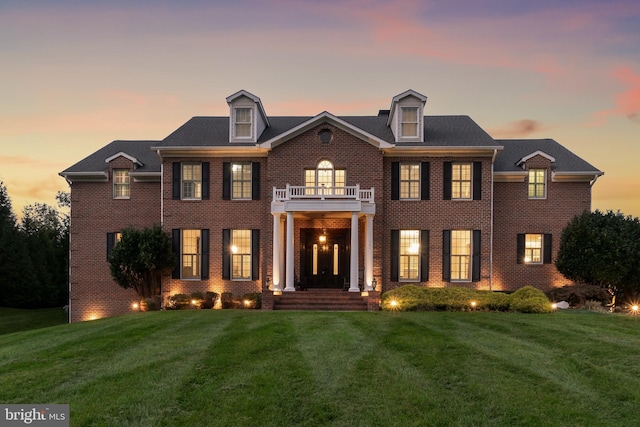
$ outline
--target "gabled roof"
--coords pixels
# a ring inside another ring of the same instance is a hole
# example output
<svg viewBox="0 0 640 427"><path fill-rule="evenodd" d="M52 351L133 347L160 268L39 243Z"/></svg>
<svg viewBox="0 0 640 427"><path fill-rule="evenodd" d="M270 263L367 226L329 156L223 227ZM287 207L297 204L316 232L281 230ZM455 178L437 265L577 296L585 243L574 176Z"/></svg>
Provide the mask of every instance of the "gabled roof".
<svg viewBox="0 0 640 427"><path fill-rule="evenodd" d="M494 168L495 172L522 172L521 162L541 153L546 157L552 159L552 171L555 173L565 173L593 175L598 176L604 174L602 172L554 140L552 139L522 139L518 140L496 140L496 142L504 146L504 150L498 155L495 161Z"/></svg>
<svg viewBox="0 0 640 427"><path fill-rule="evenodd" d="M100 179L107 178L109 167L108 161L112 160L120 156L125 156L140 166L135 169L135 174L141 175L160 174L161 170L161 166L160 157L150 148L158 143L158 141L130 141L118 140L110 143L87 157L61 172L60 175L68 179Z"/></svg>
<svg viewBox="0 0 640 427"><path fill-rule="evenodd" d="M267 116L260 98L256 96L245 90L241 90L226 98L226 103L231 104L235 100L241 97L246 97L250 99L255 103L256 103L265 123L266 123L267 127L269 126L269 119Z"/></svg>
<svg viewBox="0 0 640 427"><path fill-rule="evenodd" d="M427 97L411 89L410 89L402 93L393 97L391 102L390 109L389 108L390 113L387 122L387 126L391 125L391 120L395 112L396 107L399 101L407 97L412 96L420 100L423 106L427 102Z"/></svg>
<svg viewBox="0 0 640 427"><path fill-rule="evenodd" d="M335 116L325 111L316 116L305 121L261 143L260 146L264 148L270 149L312 128L324 123L329 123L379 148L390 148L394 145L360 127L356 126L346 120Z"/></svg>

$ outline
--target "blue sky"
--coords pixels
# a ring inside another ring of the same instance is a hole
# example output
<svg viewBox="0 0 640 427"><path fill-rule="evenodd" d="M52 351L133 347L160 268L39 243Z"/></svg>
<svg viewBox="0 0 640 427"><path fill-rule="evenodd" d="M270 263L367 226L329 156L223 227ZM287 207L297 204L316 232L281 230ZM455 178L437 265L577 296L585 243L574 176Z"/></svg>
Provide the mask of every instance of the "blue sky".
<svg viewBox="0 0 640 427"><path fill-rule="evenodd" d="M392 97L410 88L429 96L425 115L467 114L495 138L554 138L606 173L593 188L593 208L617 210L640 217L640 172L635 164L640 152L640 2L634 1L548 1L526 2L500 1L317 1L269 0L216 2L202 1L161 2L5 1L0 4L0 156L0 178L7 187L17 214L25 204L36 202L54 204L55 191L68 189L65 180L56 174L114 139L162 139L194 115L227 115L225 97L243 88L261 97L268 115L314 115L325 110L338 115L369 115L388 107Z"/></svg>

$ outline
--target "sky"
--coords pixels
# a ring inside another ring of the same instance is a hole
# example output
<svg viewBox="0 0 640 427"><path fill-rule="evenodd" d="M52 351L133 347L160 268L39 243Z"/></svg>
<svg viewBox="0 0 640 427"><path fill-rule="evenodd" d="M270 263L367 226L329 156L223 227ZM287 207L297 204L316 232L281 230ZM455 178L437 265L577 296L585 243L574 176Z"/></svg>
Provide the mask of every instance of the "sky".
<svg viewBox="0 0 640 427"><path fill-rule="evenodd" d="M379 0L311 1L293 0L178 1L0 0L0 179L7 188L15 212L19 217L24 206L38 202L56 206L55 193L70 189L58 173L112 141L122 139L161 140L193 116L229 115L225 98L243 88L261 98L267 115L315 115L325 110L335 115L376 115L379 109L388 109L393 96L412 88L428 97L424 115L468 115L495 138L553 138L605 173L593 186L592 209L619 211L639 218L640 211L640 1L550 0L526 1L498 0L445 0L439 1Z"/></svg>

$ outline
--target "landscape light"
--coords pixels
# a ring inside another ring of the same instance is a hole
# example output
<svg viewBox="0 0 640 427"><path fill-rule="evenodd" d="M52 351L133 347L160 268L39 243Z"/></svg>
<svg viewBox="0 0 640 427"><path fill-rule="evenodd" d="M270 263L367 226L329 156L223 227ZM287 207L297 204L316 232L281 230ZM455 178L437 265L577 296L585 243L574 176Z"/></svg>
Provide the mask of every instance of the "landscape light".
<svg viewBox="0 0 640 427"><path fill-rule="evenodd" d="M557 309L557 305L556 303L552 303L551 306L552 309L555 310Z"/></svg>
<svg viewBox="0 0 640 427"><path fill-rule="evenodd" d="M191 304L195 306L197 304L197 300L193 299L191 300Z"/></svg>
<svg viewBox="0 0 640 427"><path fill-rule="evenodd" d="M251 304L250 300L246 299L245 298L244 303L245 307L249 307L250 303Z"/></svg>
<svg viewBox="0 0 640 427"><path fill-rule="evenodd" d="M136 302L132 303L132 309L134 310L138 310L139 306L140 305Z"/></svg>
<svg viewBox="0 0 640 427"><path fill-rule="evenodd" d="M477 305L476 301L471 301L471 304L470 302L471 307L475 309Z"/></svg>
<svg viewBox="0 0 640 427"><path fill-rule="evenodd" d="M394 308L398 305L398 302L394 299L393 298L390 302L391 307L395 307Z"/></svg>

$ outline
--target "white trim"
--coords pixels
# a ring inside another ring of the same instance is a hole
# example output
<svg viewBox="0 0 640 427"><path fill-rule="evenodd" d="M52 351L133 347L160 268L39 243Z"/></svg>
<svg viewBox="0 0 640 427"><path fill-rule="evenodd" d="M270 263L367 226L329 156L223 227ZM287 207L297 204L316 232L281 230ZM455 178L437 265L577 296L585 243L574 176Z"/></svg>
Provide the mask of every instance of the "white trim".
<svg viewBox="0 0 640 427"><path fill-rule="evenodd" d="M596 172L582 171L571 172L557 171L552 171L551 180L553 182L589 182L597 180L601 176L605 173L600 171Z"/></svg>
<svg viewBox="0 0 640 427"><path fill-rule="evenodd" d="M231 95L226 98L226 102L230 105L234 101L239 98L244 96L252 100L258 107L258 109L264 120L267 127L271 126L270 125L269 121L260 98L256 96L245 90L241 90Z"/></svg>
<svg viewBox="0 0 640 427"><path fill-rule="evenodd" d="M538 150L528 155L521 158L515 165L519 166L525 163L530 159L538 155L539 155L547 159L551 162L554 163L556 159L552 156L540 150Z"/></svg>
<svg viewBox="0 0 640 427"><path fill-rule="evenodd" d="M393 147L395 146L341 119L326 111L323 112L293 128L273 138L258 145L258 147L269 150L285 142L322 123L329 123L359 138L380 149Z"/></svg>
<svg viewBox="0 0 640 427"><path fill-rule="evenodd" d="M407 97L412 96L418 98L422 102L423 106L427 101L427 97L411 89L409 89L402 93L393 97L391 103L389 110L390 110L389 118L387 122L387 126L390 126L394 115L396 106L399 101ZM420 118L420 113L419 116Z"/></svg>
<svg viewBox="0 0 640 427"><path fill-rule="evenodd" d="M75 181L100 182L108 182L108 172L104 171L94 171L90 172L61 172L59 175L63 177L72 184Z"/></svg>
<svg viewBox="0 0 640 427"><path fill-rule="evenodd" d="M134 157L124 152L120 152L118 153L113 155L105 159L105 163L108 163L117 158L122 156L136 164L141 167L145 165L144 164Z"/></svg>

